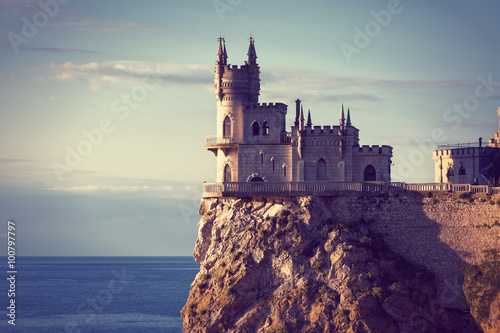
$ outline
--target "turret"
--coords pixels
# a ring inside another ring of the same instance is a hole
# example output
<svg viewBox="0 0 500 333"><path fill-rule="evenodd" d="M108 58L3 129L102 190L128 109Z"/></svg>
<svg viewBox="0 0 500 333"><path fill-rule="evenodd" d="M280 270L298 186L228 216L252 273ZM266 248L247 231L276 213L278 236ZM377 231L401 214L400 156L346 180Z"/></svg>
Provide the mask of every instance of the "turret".
<svg viewBox="0 0 500 333"><path fill-rule="evenodd" d="M228 58L226 49L225 45L225 41L223 38L223 50L222 48L223 54L223 64L226 65L227 65L227 58Z"/></svg>
<svg viewBox="0 0 500 333"><path fill-rule="evenodd" d="M296 105L296 115L294 125L297 126L299 125L299 117L300 113L301 103L300 99L298 99L295 101Z"/></svg>
<svg viewBox="0 0 500 333"><path fill-rule="evenodd" d="M345 128L345 121L344 112L343 103L342 105L341 112L339 120L340 124L340 130L342 133L342 135Z"/></svg>
<svg viewBox="0 0 500 333"><path fill-rule="evenodd" d="M308 110L308 115L307 120L306 127L310 127L308 128L312 127L311 115L310 110L309 108Z"/></svg>
<svg viewBox="0 0 500 333"><path fill-rule="evenodd" d="M243 66L227 65L227 52L224 37L219 38L216 66L215 69L215 94L217 97L217 102L220 102L223 106L238 105L257 104L260 91L260 70L256 60L257 58L253 38L250 38L250 44L248 52L249 59Z"/></svg>
<svg viewBox="0 0 500 333"><path fill-rule="evenodd" d="M302 105L300 109L299 124L299 130L304 130L304 121L305 119L304 118Z"/></svg>
<svg viewBox="0 0 500 333"><path fill-rule="evenodd" d="M347 116L346 125L347 126L351 126L352 124L351 125L350 113L350 109L348 108Z"/></svg>
<svg viewBox="0 0 500 333"><path fill-rule="evenodd" d="M248 51L247 56L248 54L248 62L247 60L248 65L256 65L257 63L257 57L254 44L254 40L252 36L250 36L249 40L250 42Z"/></svg>

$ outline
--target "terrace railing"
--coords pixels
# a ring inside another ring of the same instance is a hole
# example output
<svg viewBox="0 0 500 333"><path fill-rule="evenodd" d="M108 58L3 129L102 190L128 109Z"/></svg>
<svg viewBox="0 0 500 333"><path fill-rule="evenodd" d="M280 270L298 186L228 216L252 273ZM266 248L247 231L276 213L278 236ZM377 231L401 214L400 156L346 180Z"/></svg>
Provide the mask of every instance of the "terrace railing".
<svg viewBox="0 0 500 333"><path fill-rule="evenodd" d="M306 182L237 182L205 183L203 197L240 197L263 196L287 196L310 195L317 196L346 195L358 193L376 193L384 191L407 191L430 192L440 191L453 192L461 192L491 194L500 194L500 187L490 187L486 185L457 184L447 183L431 183L409 184L402 182L352 182L330 181L310 181Z"/></svg>

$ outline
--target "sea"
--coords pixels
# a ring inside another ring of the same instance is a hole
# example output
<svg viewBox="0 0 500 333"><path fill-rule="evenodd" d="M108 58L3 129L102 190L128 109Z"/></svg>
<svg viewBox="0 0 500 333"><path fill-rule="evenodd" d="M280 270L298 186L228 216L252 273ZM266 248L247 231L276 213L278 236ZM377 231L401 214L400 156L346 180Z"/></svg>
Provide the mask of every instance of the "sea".
<svg viewBox="0 0 500 333"><path fill-rule="evenodd" d="M28 332L32 333L45 332L162 332L175 333L182 332L182 319L179 312L186 302L191 285L200 267L192 257L17 257L14 268L16 273L8 273L7 257L0 257L4 277L0 281L0 305L2 310L0 320L0 332ZM9 315L12 311L11 299L15 300L15 326L9 323Z"/></svg>

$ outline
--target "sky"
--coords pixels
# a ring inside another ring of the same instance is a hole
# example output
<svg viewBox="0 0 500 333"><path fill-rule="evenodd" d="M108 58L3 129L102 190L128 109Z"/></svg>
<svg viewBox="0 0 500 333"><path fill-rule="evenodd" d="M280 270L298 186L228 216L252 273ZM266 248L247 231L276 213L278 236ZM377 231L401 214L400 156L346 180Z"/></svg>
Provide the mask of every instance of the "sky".
<svg viewBox="0 0 500 333"><path fill-rule="evenodd" d="M214 181L216 158L203 147L206 136L215 134L216 108L213 83L218 37L224 35L230 64L242 65L246 58L250 33L254 38L261 74L261 102L280 102L289 105L287 125L293 123L295 99L301 98L305 109L311 109L313 125L337 125L341 106L350 107L352 123L360 130L360 145L386 144L394 147L392 181L434 182L432 152L439 144L486 141L497 131L500 100L500 44L498 40L500 3L490 0L473 2L433 0L348 1L178 0L166 1L0 0L0 219L5 230L0 230L0 254L6 251L6 222L10 219L17 223L17 250L19 255L99 255L146 256L191 255L197 235L198 212L203 181Z"/></svg>

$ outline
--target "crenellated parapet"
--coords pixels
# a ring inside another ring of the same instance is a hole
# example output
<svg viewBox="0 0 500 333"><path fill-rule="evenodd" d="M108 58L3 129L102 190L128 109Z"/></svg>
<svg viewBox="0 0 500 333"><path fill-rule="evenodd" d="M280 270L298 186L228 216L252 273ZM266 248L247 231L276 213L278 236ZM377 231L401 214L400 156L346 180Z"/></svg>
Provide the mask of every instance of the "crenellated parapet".
<svg viewBox="0 0 500 333"><path fill-rule="evenodd" d="M470 146L472 147L460 148L440 149L432 151L434 159L442 157L443 158L448 158L469 157L486 156L495 155L499 149L487 146L483 147L477 147L479 146L474 147Z"/></svg>
<svg viewBox="0 0 500 333"><path fill-rule="evenodd" d="M260 103L256 104L249 104L245 106L244 105L243 112L260 113L275 113L277 112L286 114L287 112L287 105L283 103Z"/></svg>
<svg viewBox="0 0 500 333"><path fill-rule="evenodd" d="M391 155L392 157L392 147L387 145L381 145L383 146L375 145L365 145L361 146L354 146L353 149L353 154L358 155L369 154L374 155L372 154L385 155Z"/></svg>

